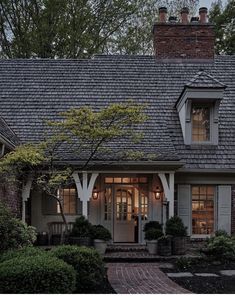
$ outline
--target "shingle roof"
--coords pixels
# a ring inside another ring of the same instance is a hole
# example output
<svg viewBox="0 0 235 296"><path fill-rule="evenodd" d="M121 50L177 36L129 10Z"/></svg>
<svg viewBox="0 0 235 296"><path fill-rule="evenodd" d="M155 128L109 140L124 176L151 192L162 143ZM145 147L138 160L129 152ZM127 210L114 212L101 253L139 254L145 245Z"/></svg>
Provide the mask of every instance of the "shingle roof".
<svg viewBox="0 0 235 296"><path fill-rule="evenodd" d="M3 118L0 117L0 136L2 136L4 140L6 140L11 146L15 146L16 145L20 142L15 134L9 127Z"/></svg>
<svg viewBox="0 0 235 296"><path fill-rule="evenodd" d="M185 162L185 168L228 168L235 168L235 71L235 56L218 56L213 64L158 64L153 56L97 56L93 59L87 60L0 60L0 96L1 108L0 115L4 117L9 126L15 131L21 142L38 141L44 137L46 120L54 120L58 118L58 113L74 107L78 108L83 105L88 105L98 109L114 102L124 102L129 99L149 104L146 110L149 119L139 128L145 132L143 142L135 146L136 149L144 151L146 155L155 153L158 160L181 160ZM213 81L218 81L227 86L224 97L221 103L219 114L220 125L219 132L219 147L209 146L194 147L190 148L184 145L178 114L174 106L186 83L202 70L213 77ZM65 159L75 160L77 156L64 149L62 154Z"/></svg>
<svg viewBox="0 0 235 296"><path fill-rule="evenodd" d="M210 75L204 71L200 71L188 82L187 82L185 86L191 88L226 88L226 86L217 79L216 79L211 75Z"/></svg>

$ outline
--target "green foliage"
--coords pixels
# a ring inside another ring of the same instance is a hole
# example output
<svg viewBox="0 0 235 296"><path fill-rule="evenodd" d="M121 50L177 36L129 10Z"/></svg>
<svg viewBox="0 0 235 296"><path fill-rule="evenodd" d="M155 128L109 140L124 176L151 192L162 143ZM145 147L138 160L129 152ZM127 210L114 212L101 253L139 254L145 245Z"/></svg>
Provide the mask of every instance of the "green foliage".
<svg viewBox="0 0 235 296"><path fill-rule="evenodd" d="M165 231L167 235L171 235L175 237L186 236L187 234L187 227L184 226L183 222L180 217L176 216L172 217L166 222Z"/></svg>
<svg viewBox="0 0 235 296"><path fill-rule="evenodd" d="M177 1L169 0L165 1L157 0L144 0L138 1L132 0L128 1L122 0L107 1L101 0L82 1L78 0L65 0L61 1L49 0L2 0L0 12L0 29L1 49L0 56L10 58L28 58L32 57L51 58L86 58L98 53L142 54L152 54L152 36L151 32L153 23L158 14L158 8L163 5L167 6L170 14L179 14L179 10L184 6L188 6L193 13L198 4L199 0L191 0Z"/></svg>
<svg viewBox="0 0 235 296"><path fill-rule="evenodd" d="M164 235L162 236L158 239L158 243L162 244L160 245L166 245L167 247L170 243L171 245L172 236L170 235Z"/></svg>
<svg viewBox="0 0 235 296"><path fill-rule="evenodd" d="M31 170L41 164L45 159L44 150L43 150L41 145L37 145L27 144L25 145L21 145L15 148L15 150L5 155L0 161L0 174L5 176L6 179L15 176L15 178L22 177L29 168Z"/></svg>
<svg viewBox="0 0 235 296"><path fill-rule="evenodd" d="M1 240L0 249L2 251L10 249L20 248L24 246L31 246L36 239L36 232L34 227L30 226L29 226L18 219L14 218L12 214L0 203L0 242Z"/></svg>
<svg viewBox="0 0 235 296"><path fill-rule="evenodd" d="M145 239L148 240L156 240L163 236L163 233L160 229L150 228L145 232Z"/></svg>
<svg viewBox="0 0 235 296"><path fill-rule="evenodd" d="M76 274L73 267L58 259L52 256L44 255L28 256L24 256L11 259L0 264L0 293L40 294L51 293L63 294L64 293L71 293L75 291L76 278Z"/></svg>
<svg viewBox="0 0 235 296"><path fill-rule="evenodd" d="M83 216L81 216L76 219L71 232L71 236L80 237L92 237L92 224Z"/></svg>
<svg viewBox="0 0 235 296"><path fill-rule="evenodd" d="M144 226L144 232L145 232L152 228L157 229L161 231L162 231L162 224L161 224L157 221L151 221L147 222Z"/></svg>
<svg viewBox="0 0 235 296"><path fill-rule="evenodd" d="M110 231L103 226L101 225L93 225L92 228L92 233L93 239L98 239L106 241L108 241L112 238L111 235Z"/></svg>
<svg viewBox="0 0 235 296"><path fill-rule="evenodd" d="M105 275L106 277L105 271L104 264L101 257L96 250L90 248L74 246L60 246L56 248L51 250L50 253L58 258L63 260L67 263L73 266L77 273L77 286L76 293L94 293L94 291L100 291L105 283Z"/></svg>
<svg viewBox="0 0 235 296"><path fill-rule="evenodd" d="M192 259L190 258L185 257L181 257L177 259L176 262L176 266L181 270L185 270L189 268L193 265Z"/></svg>
<svg viewBox="0 0 235 296"><path fill-rule="evenodd" d="M39 255L43 255L47 252L39 248L30 246L28 247L22 247L24 248L10 250L3 252L4 253L0 255L0 263L4 262L5 261L10 260L14 258L25 257L23 256L27 257Z"/></svg>
<svg viewBox="0 0 235 296"><path fill-rule="evenodd" d="M227 236L220 235L218 236L212 237L208 239L206 247L203 251L206 255L213 258L213 259L220 260L235 260L235 242L231 237Z"/></svg>
<svg viewBox="0 0 235 296"><path fill-rule="evenodd" d="M235 11L235 0L229 0L225 6L224 8L222 5L222 0L218 0L213 3L209 13L209 17L210 21L211 22L215 25L216 45L215 49L217 54L234 54L235 52L235 17L234 19Z"/></svg>
<svg viewBox="0 0 235 296"><path fill-rule="evenodd" d="M215 236L220 236L229 237L228 233L224 230L218 230L216 231L215 232Z"/></svg>

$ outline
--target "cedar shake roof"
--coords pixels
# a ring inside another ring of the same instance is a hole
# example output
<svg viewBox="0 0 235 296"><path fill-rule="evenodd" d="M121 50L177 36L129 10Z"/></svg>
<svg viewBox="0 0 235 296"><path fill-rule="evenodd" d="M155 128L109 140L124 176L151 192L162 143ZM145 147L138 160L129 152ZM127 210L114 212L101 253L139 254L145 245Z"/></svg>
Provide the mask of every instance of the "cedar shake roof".
<svg viewBox="0 0 235 296"><path fill-rule="evenodd" d="M211 75L210 75L203 71L199 71L188 83L187 82L185 86L189 88L226 88L226 86L217 79L216 79Z"/></svg>
<svg viewBox="0 0 235 296"><path fill-rule="evenodd" d="M0 117L0 136L5 140L12 146L19 144L19 141L16 135L15 134L9 127L3 118Z"/></svg>
<svg viewBox="0 0 235 296"><path fill-rule="evenodd" d="M140 128L144 133L144 137L141 143L134 145L126 144L125 139L120 143L111 143L117 153L121 147L132 147L145 153L145 160L149 159L148 154L155 154L154 160L165 161L173 161L180 160L185 163L184 168L199 169L235 169L235 56L222 56L216 57L214 63L206 64L168 64L158 63L153 56L121 56L109 55L107 56L97 56L93 59L79 60L0 60L0 97L1 107L0 114L6 121L9 126L16 134L22 143L29 142L36 142L44 138L45 130L45 121L59 119L58 113L73 108L78 108L85 105L91 106L95 109L99 109L111 103L118 102L124 102L131 99L139 103L147 103L145 110L149 118ZM212 87L216 85L221 87L226 85L224 96L219 109L219 146L204 145L189 147L184 145L183 137L178 115L175 104L186 84ZM65 160L77 160L77 156L64 146L61 155ZM104 153L99 156L101 160L106 157ZM115 159L115 154L108 158Z"/></svg>

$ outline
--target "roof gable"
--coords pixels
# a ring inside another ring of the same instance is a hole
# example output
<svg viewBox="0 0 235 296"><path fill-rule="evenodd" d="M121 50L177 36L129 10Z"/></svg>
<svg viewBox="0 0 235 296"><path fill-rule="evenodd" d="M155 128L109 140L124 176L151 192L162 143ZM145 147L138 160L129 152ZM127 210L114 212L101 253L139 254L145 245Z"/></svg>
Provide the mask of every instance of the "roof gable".
<svg viewBox="0 0 235 296"><path fill-rule="evenodd" d="M211 75L207 73L204 71L200 71L188 82L185 85L185 87L192 88L226 88L226 85L225 85Z"/></svg>

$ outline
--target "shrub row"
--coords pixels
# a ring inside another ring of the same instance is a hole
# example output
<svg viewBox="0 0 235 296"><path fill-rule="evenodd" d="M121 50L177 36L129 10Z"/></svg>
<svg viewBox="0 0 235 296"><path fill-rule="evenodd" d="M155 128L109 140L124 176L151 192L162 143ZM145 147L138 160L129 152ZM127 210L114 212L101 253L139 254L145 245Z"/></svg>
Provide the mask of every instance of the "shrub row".
<svg viewBox="0 0 235 296"><path fill-rule="evenodd" d="M0 293L70 293L74 292L79 293L94 293L94 291L102 290L102 289L106 282L106 275L103 261L99 254L95 250L84 247L72 246L60 246L47 252L38 248L29 247L18 250L5 252L0 258Z"/></svg>

